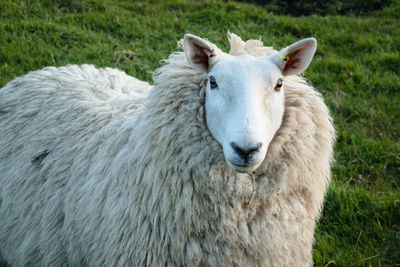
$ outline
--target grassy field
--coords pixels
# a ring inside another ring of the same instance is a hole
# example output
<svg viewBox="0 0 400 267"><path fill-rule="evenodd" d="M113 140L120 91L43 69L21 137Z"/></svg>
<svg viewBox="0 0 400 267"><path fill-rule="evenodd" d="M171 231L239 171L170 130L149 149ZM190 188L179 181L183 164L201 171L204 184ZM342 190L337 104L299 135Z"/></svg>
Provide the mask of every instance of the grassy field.
<svg viewBox="0 0 400 267"><path fill-rule="evenodd" d="M221 1L208 1L202 2L186 0L138 2L133 1L101 0L64 1L60 0L26 1L0 0L0 88L15 77L46 66L88 63L119 68L131 75L151 82L152 71L160 66L159 62L176 49L176 43L186 32L208 38L226 51L228 47L226 34L228 30L237 34L244 39L259 38L267 45L280 48L300 39L312 36L316 37L319 43L318 50L312 63L305 74L310 81L324 96L334 118L337 135L332 185L327 194L324 211L318 226L313 254L316 266L400 266L400 50L400 1L396 0L386 7L358 15L316 15L297 17L273 14L268 8L251 4Z"/></svg>

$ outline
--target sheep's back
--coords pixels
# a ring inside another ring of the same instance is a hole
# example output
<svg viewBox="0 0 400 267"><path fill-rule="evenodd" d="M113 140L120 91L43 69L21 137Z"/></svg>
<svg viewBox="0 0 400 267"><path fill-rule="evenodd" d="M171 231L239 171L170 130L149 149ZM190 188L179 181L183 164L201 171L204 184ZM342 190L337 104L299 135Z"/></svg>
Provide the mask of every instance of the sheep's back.
<svg viewBox="0 0 400 267"><path fill-rule="evenodd" d="M126 144L129 137L129 127L133 127L138 114L151 87L148 83L142 82L127 75L123 72L111 68L97 69L90 65L70 65L58 68L52 67L33 72L9 82L0 92L0 222L0 253L6 255L9 262L18 265L30 264L43 262L47 259L60 259L54 265L62 265L68 260L63 258L66 240L61 236L65 211L64 200L78 184L82 186L85 181L93 183L93 179L86 179L96 164L96 158L102 157L102 166L108 166L121 147Z"/></svg>

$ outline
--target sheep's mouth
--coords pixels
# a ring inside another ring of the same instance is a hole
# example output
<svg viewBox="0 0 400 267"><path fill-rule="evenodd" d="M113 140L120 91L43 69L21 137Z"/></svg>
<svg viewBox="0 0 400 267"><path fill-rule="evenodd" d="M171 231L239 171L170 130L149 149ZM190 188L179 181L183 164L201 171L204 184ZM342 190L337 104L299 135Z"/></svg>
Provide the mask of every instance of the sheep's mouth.
<svg viewBox="0 0 400 267"><path fill-rule="evenodd" d="M229 161L227 161L228 165L235 171L241 173L250 173L256 169L261 164L249 164L233 163Z"/></svg>
<svg viewBox="0 0 400 267"><path fill-rule="evenodd" d="M233 166L239 168L248 168L252 166L253 165L247 164L240 164L232 163Z"/></svg>

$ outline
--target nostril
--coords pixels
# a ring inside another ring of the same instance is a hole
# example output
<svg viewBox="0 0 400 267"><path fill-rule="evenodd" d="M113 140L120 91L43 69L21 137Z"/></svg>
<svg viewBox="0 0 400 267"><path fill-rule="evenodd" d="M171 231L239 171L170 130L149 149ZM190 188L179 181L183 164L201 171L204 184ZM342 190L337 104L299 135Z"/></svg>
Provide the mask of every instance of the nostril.
<svg viewBox="0 0 400 267"><path fill-rule="evenodd" d="M258 152L261 147L262 147L262 143L258 143L256 146L248 148L242 148L234 142L231 142L230 144L234 151L242 158L246 160L247 160L253 155L257 152Z"/></svg>
<svg viewBox="0 0 400 267"><path fill-rule="evenodd" d="M251 154L255 154L253 153L260 151L258 150L262 147L262 143L258 143L257 146L253 147L248 149L248 153L249 155Z"/></svg>
<svg viewBox="0 0 400 267"><path fill-rule="evenodd" d="M230 143L234 151L243 158L246 158L247 156L246 152L241 148L234 142L232 142Z"/></svg>

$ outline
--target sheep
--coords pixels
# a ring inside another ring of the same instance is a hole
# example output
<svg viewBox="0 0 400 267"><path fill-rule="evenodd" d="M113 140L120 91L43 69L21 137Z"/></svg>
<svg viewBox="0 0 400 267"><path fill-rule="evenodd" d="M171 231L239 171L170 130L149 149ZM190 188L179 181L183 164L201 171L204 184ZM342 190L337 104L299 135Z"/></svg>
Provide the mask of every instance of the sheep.
<svg viewBox="0 0 400 267"><path fill-rule="evenodd" d="M174 52L154 74L154 86L131 77L119 70L108 68L98 69L91 65L51 67L29 73L8 83L0 92L0 256L12 266L312 266L312 249L315 226L321 211L325 192L330 182L334 130L329 112L320 94L299 75L310 63L316 49L315 38L301 40L279 51L264 46L260 40L243 41L236 34L229 34L230 52L226 54L209 41L187 33L180 42L183 51Z"/></svg>

